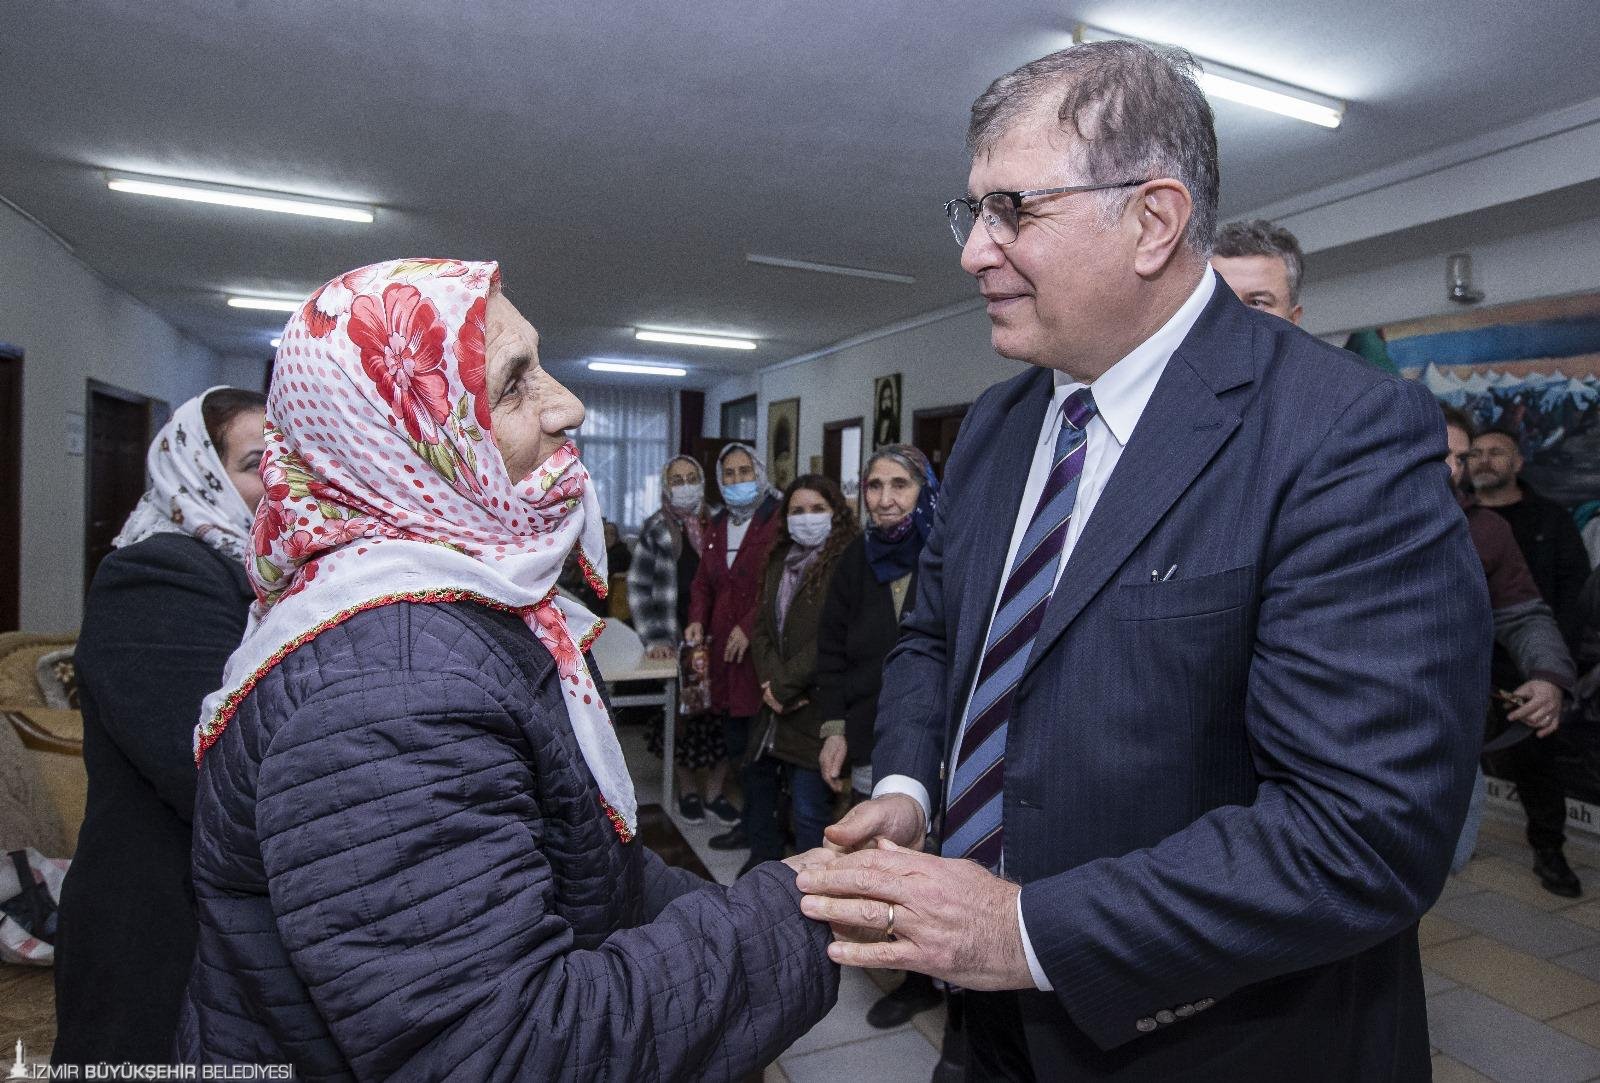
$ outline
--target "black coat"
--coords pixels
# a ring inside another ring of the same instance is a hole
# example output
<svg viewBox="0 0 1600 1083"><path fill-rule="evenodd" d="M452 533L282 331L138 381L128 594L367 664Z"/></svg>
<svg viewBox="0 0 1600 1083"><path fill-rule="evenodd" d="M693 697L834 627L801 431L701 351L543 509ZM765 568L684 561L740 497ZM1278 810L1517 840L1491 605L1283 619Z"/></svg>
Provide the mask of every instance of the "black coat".
<svg viewBox="0 0 1600 1083"><path fill-rule="evenodd" d="M170 1062L179 1005L195 947L195 917L190 868L191 817L197 783L192 738L203 698L220 686L225 663L243 635L251 592L243 566L187 534L160 534L112 553L102 562L90 588L76 658L84 723L84 755L88 776L86 817L62 894L55 972L58 1030L53 1062Z"/></svg>
<svg viewBox="0 0 1600 1083"><path fill-rule="evenodd" d="M1528 487L1526 482L1521 482L1522 498L1514 504L1490 508L1509 523L1542 597L1553 611L1570 647L1576 646L1581 630L1578 614L1578 600L1591 571L1587 553L1573 518L1565 508Z"/></svg>
<svg viewBox="0 0 1600 1083"><path fill-rule="evenodd" d="M816 702L821 721L844 719L850 765L866 765L872 761L873 735L884 661L899 635L899 620L895 612L891 584L877 581L867 560L864 537L859 537L839 556L820 621L816 670ZM906 606L915 598L916 582L914 571L907 595Z"/></svg>

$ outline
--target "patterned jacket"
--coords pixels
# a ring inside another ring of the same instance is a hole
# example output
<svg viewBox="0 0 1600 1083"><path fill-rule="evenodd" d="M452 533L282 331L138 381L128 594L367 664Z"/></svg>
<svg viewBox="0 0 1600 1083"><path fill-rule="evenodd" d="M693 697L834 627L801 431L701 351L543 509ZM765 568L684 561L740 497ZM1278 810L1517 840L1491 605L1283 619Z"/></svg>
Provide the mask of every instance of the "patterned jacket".
<svg viewBox="0 0 1600 1083"><path fill-rule="evenodd" d="M664 511L657 511L644 521L628 577L628 597L635 628L647 648L659 646L676 647L679 641L677 571L680 544Z"/></svg>

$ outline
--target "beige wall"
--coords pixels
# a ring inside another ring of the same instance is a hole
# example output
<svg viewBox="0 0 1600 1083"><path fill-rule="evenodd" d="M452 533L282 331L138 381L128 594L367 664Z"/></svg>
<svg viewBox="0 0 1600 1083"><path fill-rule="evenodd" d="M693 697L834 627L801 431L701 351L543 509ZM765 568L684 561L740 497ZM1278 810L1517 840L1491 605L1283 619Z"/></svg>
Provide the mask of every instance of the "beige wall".
<svg viewBox="0 0 1600 1083"><path fill-rule="evenodd" d="M95 275L43 231L0 204L0 340L24 351L24 385L21 588L21 628L36 631L75 631L81 615L84 458L67 452L68 413L83 414L86 380L91 378L176 404L214 384L242 378L259 387L260 369L247 363L223 362L210 350L184 336L135 299Z"/></svg>

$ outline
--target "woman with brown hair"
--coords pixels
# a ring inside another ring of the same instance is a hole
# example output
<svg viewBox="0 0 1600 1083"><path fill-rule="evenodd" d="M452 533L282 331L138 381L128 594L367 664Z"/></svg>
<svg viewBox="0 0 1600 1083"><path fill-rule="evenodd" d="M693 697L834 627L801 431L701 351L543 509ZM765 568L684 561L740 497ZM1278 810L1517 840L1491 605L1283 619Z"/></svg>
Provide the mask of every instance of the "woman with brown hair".
<svg viewBox="0 0 1600 1083"><path fill-rule="evenodd" d="M764 706L755 731L762 735L746 774L746 821L751 841L750 866L781 856L783 839L777 817L777 797L782 779L787 781L791 794L796 845L802 852L822 845L822 830L829 823L834 794L818 769L823 715L815 706L818 628L831 574L838 557L858 536L857 520L836 483L822 475L808 474L793 480L782 497L785 514L767 562L751 649Z"/></svg>

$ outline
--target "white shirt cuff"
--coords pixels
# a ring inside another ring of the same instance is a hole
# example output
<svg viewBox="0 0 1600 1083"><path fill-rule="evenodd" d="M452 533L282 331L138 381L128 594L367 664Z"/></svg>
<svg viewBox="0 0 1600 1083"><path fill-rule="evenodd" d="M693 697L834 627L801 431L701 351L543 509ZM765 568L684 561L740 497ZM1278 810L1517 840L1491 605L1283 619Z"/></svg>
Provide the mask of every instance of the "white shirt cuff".
<svg viewBox="0 0 1600 1083"><path fill-rule="evenodd" d="M1042 991L1053 991L1053 985L1043 970L1035 954L1022 914L1021 893L1019 892L1017 898L1017 923L1029 969L1036 988Z"/></svg>
<svg viewBox="0 0 1600 1083"><path fill-rule="evenodd" d="M896 793L912 797L920 805L924 818L924 832L931 822L931 804L927 790L920 782L909 776L894 774L885 777L877 782L872 792L873 798Z"/></svg>

